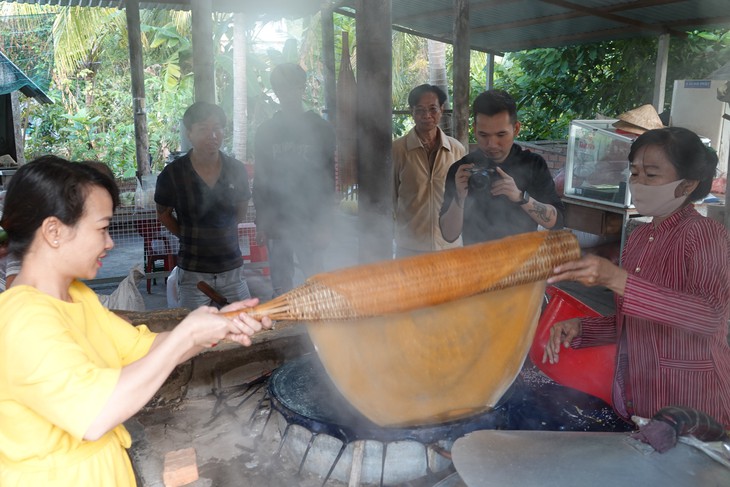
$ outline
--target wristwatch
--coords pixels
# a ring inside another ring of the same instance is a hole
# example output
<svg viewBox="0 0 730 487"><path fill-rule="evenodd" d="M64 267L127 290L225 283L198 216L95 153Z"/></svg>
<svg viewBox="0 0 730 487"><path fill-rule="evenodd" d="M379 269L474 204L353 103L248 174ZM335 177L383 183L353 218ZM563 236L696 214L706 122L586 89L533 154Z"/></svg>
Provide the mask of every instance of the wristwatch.
<svg viewBox="0 0 730 487"><path fill-rule="evenodd" d="M521 206L526 204L529 202L530 198L530 196L527 191L522 191L521 196L521 200L519 201L519 205Z"/></svg>

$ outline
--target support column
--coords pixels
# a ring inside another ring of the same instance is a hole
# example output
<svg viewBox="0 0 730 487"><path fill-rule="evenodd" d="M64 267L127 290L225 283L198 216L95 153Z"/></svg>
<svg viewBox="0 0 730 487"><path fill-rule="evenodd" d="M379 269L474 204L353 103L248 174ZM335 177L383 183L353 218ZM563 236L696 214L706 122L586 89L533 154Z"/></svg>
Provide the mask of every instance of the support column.
<svg viewBox="0 0 730 487"><path fill-rule="evenodd" d="M494 59L494 55L488 52L487 56L485 70L485 84L486 90L490 90L494 88L494 65L495 67Z"/></svg>
<svg viewBox="0 0 730 487"><path fill-rule="evenodd" d="M469 0L454 0L454 12L453 35L454 40L453 57L453 78L454 88L452 125L454 129L454 137L458 140L467 148L469 140L469 96L470 44L469 21Z"/></svg>
<svg viewBox="0 0 730 487"><path fill-rule="evenodd" d="M391 158L392 136L392 61L391 0L357 0L357 7L357 107L358 169L359 261L364 263L391 258L393 233L392 204L392 163Z"/></svg>
<svg viewBox="0 0 730 487"><path fill-rule="evenodd" d="M195 101L203 101L215 104L216 98L215 94L214 65L215 51L213 46L212 15L212 0L198 0L191 2L193 62Z"/></svg>
<svg viewBox="0 0 730 487"><path fill-rule="evenodd" d="M137 178L150 174L149 147L145 97L143 56L140 25L139 0L127 0L125 10L126 14L130 62L131 86L132 90L136 147Z"/></svg>
<svg viewBox="0 0 730 487"><path fill-rule="evenodd" d="M24 152L24 132L25 124L21 123L22 118L22 114L20 106L19 95L19 91L15 90L9 94L10 100L11 113L14 129L14 144L8 144L10 150L12 146L16 147L14 153L8 153L14 158L18 165L23 166L26 162Z"/></svg>
<svg viewBox="0 0 730 487"><path fill-rule="evenodd" d="M336 114L336 80L335 43L334 36L333 11L329 6L322 9L321 14L323 72L325 101L326 111L325 118L335 124Z"/></svg>
<svg viewBox="0 0 730 487"><path fill-rule="evenodd" d="M659 113L663 112L665 100L667 71L670 39L670 34L660 34L658 42L655 81L653 100L653 105L657 111Z"/></svg>

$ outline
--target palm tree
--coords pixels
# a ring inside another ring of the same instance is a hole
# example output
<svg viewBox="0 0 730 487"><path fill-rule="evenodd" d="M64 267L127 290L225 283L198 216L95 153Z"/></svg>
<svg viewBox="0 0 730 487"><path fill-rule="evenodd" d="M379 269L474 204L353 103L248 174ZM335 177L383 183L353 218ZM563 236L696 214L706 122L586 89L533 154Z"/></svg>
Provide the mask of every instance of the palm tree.
<svg viewBox="0 0 730 487"><path fill-rule="evenodd" d="M447 95L449 94L447 70L446 65L446 44L442 42L431 40L427 40L429 75L429 83L442 89ZM441 120L441 128L449 135L451 135L451 129L452 125L450 117L444 116ZM444 109L450 109L450 96L447 100Z"/></svg>
<svg viewBox="0 0 730 487"><path fill-rule="evenodd" d="M236 158L242 161L246 162L247 140L247 117L248 107L247 84L247 41L244 14L238 13L234 15L233 22L234 29L233 34L233 139L233 152Z"/></svg>

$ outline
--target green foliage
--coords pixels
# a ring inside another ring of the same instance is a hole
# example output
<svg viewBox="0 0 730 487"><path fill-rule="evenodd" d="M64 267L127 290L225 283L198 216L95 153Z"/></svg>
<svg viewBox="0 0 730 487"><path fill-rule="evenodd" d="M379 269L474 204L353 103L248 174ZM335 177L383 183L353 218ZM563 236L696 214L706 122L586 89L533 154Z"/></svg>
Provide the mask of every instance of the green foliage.
<svg viewBox="0 0 730 487"><path fill-rule="evenodd" d="M115 9L83 8L55 8L34 6L39 12L54 15L55 71L48 93L56 103L42 106L34 101L23 100L27 158L49 152L75 159L95 159L105 161L119 177L132 176L136 170L134 119L130 82L126 24L123 11ZM509 54L496 67L495 86L508 90L519 101L523 140L565 139L570 120L606 115L612 116L652 100L657 38L645 38L548 49L541 49ZM189 13L160 10L142 10L147 125L153 170L161 170L170 152L178 150L181 113L193 102L192 52ZM269 82L270 69L283 62L302 63L310 76L304 104L309 108L321 110L324 104L320 17L315 16L302 22L287 24L296 40L290 39L281 50L255 51L258 30L248 28L247 84L249 142L261 122L269 118L278 107ZM671 86L674 79L701 78L730 59L730 32L691 32L686 39L671 38L666 105L671 101ZM428 81L427 43L424 39L394 31L392 100L394 109L406 109L408 92L415 86ZM214 35L217 48L215 60L218 101L231 118L233 113L233 23L231 15L217 14ZM343 49L349 49L354 69L357 73L356 19L335 13L335 59L338 68ZM470 78L470 101L485 88L485 54L472 51ZM413 125L410 115L393 116L392 130L395 137L403 134ZM446 69L452 86L452 46L446 47ZM15 46L34 55L36 47L24 43ZM349 32L350 46L342 46L341 33ZM17 39L6 32L4 45ZM229 133L223 149L231 142Z"/></svg>
<svg viewBox="0 0 730 487"><path fill-rule="evenodd" d="M517 100L523 128L520 138L524 140L566 139L570 121L574 119L592 119L599 115L614 117L623 112L652 101L654 84L657 43L657 38L640 38L631 40L605 42L559 48L539 49L508 54L496 70L495 87L508 90ZM671 39L670 46L665 109L669 108L673 80L702 78L730 59L730 36L726 33L709 33L690 33L686 39Z"/></svg>

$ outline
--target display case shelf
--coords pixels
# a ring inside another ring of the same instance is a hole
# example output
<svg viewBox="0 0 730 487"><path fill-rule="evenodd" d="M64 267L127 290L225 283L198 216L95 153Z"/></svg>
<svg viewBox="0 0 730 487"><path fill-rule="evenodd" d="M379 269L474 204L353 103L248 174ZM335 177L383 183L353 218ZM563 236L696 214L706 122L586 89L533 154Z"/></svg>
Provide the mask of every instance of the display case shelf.
<svg viewBox="0 0 730 487"><path fill-rule="evenodd" d="M596 202L622 208L632 208L631 197L628 185L630 174L628 156L631 145L636 137L631 134L617 132L613 125L616 120L578 120L571 122L566 165L565 197Z"/></svg>

